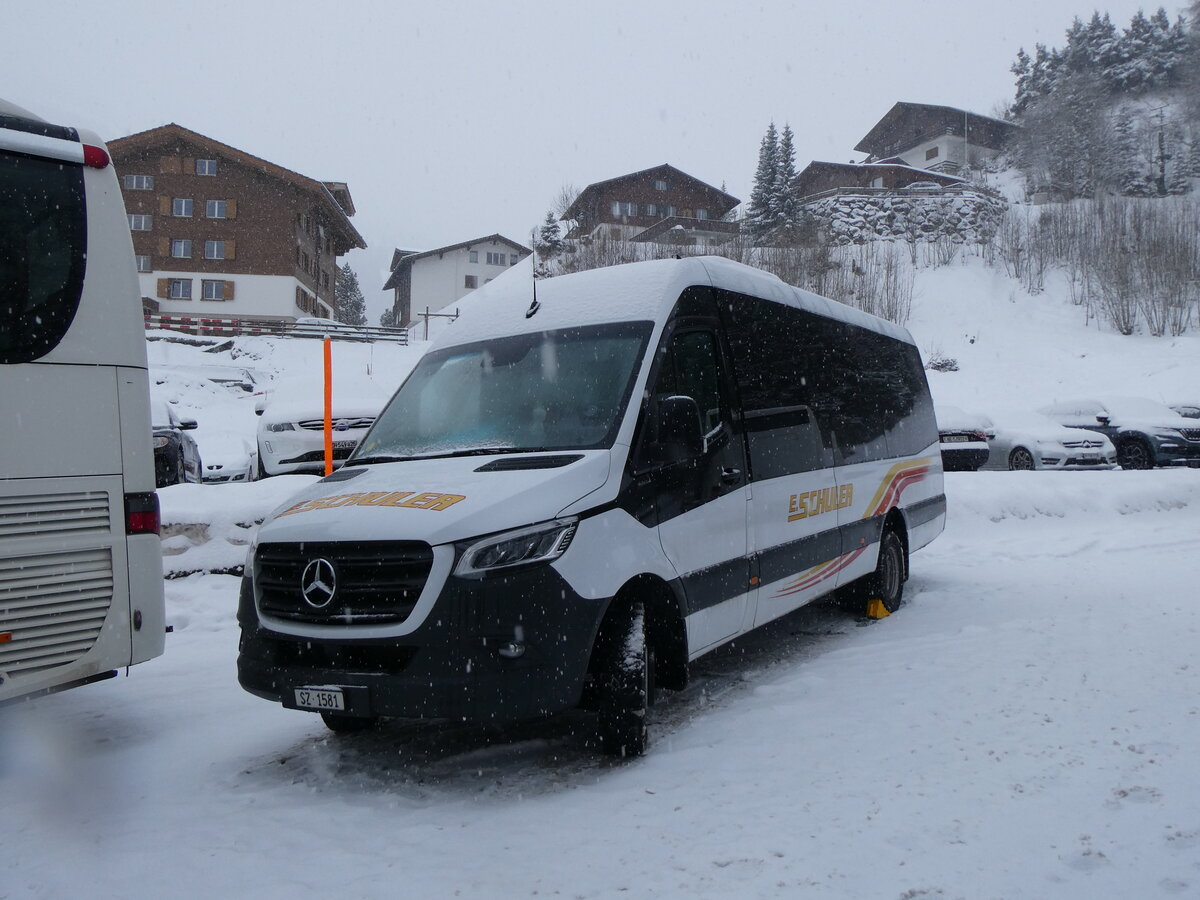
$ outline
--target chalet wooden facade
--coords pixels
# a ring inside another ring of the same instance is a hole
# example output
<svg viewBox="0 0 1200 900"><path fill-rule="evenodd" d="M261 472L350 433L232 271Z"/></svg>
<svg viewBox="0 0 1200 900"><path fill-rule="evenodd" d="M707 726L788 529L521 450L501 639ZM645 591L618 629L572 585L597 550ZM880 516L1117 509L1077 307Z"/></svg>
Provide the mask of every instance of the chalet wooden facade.
<svg viewBox="0 0 1200 900"><path fill-rule="evenodd" d="M868 155L865 163L894 162L922 169L953 174L976 167L999 154L1018 126L1012 123L952 107L898 101L853 148Z"/></svg>
<svg viewBox="0 0 1200 900"><path fill-rule="evenodd" d="M658 233L686 232L691 241L727 241L732 231L722 220L740 201L735 197L667 164L587 185L561 219L575 223L566 237L572 239L606 237L617 239L635 240L649 229L658 227ZM664 220L673 220L669 226L663 226Z"/></svg>

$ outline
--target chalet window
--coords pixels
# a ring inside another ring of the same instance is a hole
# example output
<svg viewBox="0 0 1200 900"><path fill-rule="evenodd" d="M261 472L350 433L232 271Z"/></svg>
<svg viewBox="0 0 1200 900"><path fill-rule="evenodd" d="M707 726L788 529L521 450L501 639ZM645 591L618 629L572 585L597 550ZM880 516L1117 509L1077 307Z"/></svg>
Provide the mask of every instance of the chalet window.
<svg viewBox="0 0 1200 900"><path fill-rule="evenodd" d="M178 217L191 217L193 214L193 200L189 198L174 198L172 202L172 215Z"/></svg>
<svg viewBox="0 0 1200 900"><path fill-rule="evenodd" d="M307 273L311 271L310 258L307 252L301 252L301 268Z"/></svg>
<svg viewBox="0 0 1200 900"><path fill-rule="evenodd" d="M153 176L145 175L126 175L123 180L125 189L132 190L153 190L154 184Z"/></svg>
<svg viewBox="0 0 1200 900"><path fill-rule="evenodd" d="M208 200L206 203L206 217L216 219L223 219L227 217L227 201L223 200Z"/></svg>
<svg viewBox="0 0 1200 900"><path fill-rule="evenodd" d="M152 271L151 257L148 255L136 255L135 258L137 270L139 272L148 272Z"/></svg>
<svg viewBox="0 0 1200 900"><path fill-rule="evenodd" d="M643 208L643 215L648 216L655 216L657 213L657 208L655 204L645 204Z"/></svg>
<svg viewBox="0 0 1200 900"><path fill-rule="evenodd" d="M510 254L509 261L509 265L515 265L518 260L518 254Z"/></svg>
<svg viewBox="0 0 1200 900"><path fill-rule="evenodd" d="M668 217L673 217L677 215L676 207L672 205L668 205L666 208L666 213L664 214Z"/></svg>
<svg viewBox="0 0 1200 900"><path fill-rule="evenodd" d="M221 240L209 240L204 242L204 259L219 260L225 259L225 241Z"/></svg>
<svg viewBox="0 0 1200 900"><path fill-rule="evenodd" d="M487 252L486 257L486 261L488 265L496 265L501 266L505 265L506 254L495 252Z"/></svg>
<svg viewBox="0 0 1200 900"><path fill-rule="evenodd" d="M702 208L698 208L695 213L695 217L700 220L704 220L708 219L708 211Z"/></svg>
<svg viewBox="0 0 1200 900"><path fill-rule="evenodd" d="M479 259L478 260L479 255L477 250L470 250L469 253L469 263L478 263Z"/></svg>
<svg viewBox="0 0 1200 900"><path fill-rule="evenodd" d="M192 241L189 239L175 239L171 241L170 254L172 258L191 258L192 254Z"/></svg>
<svg viewBox="0 0 1200 900"><path fill-rule="evenodd" d="M464 279L464 287L467 289L474 289L478 287L478 277L475 275L466 275Z"/></svg>
<svg viewBox="0 0 1200 900"><path fill-rule="evenodd" d="M871 188L883 188L883 178L884 177L880 176L873 179L871 183Z"/></svg>
<svg viewBox="0 0 1200 900"><path fill-rule="evenodd" d="M622 204L622 214L628 216L637 216L637 204L632 202L626 202Z"/></svg>
<svg viewBox="0 0 1200 900"><path fill-rule="evenodd" d="M195 159L195 175L214 176L217 174L217 161L214 159Z"/></svg>
<svg viewBox="0 0 1200 900"><path fill-rule="evenodd" d="M655 190L663 191L667 190L667 184L666 180L659 179L655 181L654 186Z"/></svg>
<svg viewBox="0 0 1200 900"><path fill-rule="evenodd" d="M152 216L147 215L129 214L128 218L131 231L150 231L152 228Z"/></svg>
<svg viewBox="0 0 1200 900"><path fill-rule="evenodd" d="M927 160L933 159L939 156L939 148L936 146L930 148L926 151L925 158Z"/></svg>
<svg viewBox="0 0 1200 900"><path fill-rule="evenodd" d="M181 299L190 300L192 297L192 279L169 279L168 283L169 295L170 299Z"/></svg>
<svg viewBox="0 0 1200 900"><path fill-rule="evenodd" d="M611 215L615 217L621 215L621 204L617 201L613 201L611 204Z"/></svg>
<svg viewBox="0 0 1200 900"><path fill-rule="evenodd" d="M225 282L222 280L212 280L204 279L202 282L202 299L207 300L216 300L220 301L225 299Z"/></svg>

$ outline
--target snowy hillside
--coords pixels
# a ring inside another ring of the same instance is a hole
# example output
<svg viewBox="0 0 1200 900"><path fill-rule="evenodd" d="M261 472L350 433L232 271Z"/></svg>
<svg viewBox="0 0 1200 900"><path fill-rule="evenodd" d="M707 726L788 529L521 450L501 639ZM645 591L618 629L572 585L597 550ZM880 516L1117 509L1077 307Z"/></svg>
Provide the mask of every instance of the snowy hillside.
<svg viewBox="0 0 1200 900"><path fill-rule="evenodd" d="M986 472L947 475L947 532L913 559L904 608L867 627L828 605L813 605L699 662L693 686L654 707L648 756L626 764L602 760L589 745L590 719L578 713L497 733L467 726L393 722L365 735L334 737L314 715L285 710L241 691L236 680L238 578L225 573L241 561L259 519L313 477L289 476L249 484L173 486L160 491L165 528L168 634L166 654L123 677L0 711L0 841L6 868L0 898L118 897L538 897L1117 898L1200 895L1200 823L1194 753L1200 742L1200 626L1193 614L1200 577L1200 471ZM917 273L910 327L923 352L957 359L958 372L929 372L935 399L972 410L1030 409L1057 398L1105 390L1171 400L1200 395L1200 337L1121 337L1086 317L1053 278L1037 296L971 258ZM320 343L256 338L200 347L156 339L149 348L157 389L199 420L199 448L224 433L254 436L253 395L200 378L203 366L248 367L275 384L309 376L320 363ZM422 349L348 343L335 346L334 366L394 387Z"/></svg>

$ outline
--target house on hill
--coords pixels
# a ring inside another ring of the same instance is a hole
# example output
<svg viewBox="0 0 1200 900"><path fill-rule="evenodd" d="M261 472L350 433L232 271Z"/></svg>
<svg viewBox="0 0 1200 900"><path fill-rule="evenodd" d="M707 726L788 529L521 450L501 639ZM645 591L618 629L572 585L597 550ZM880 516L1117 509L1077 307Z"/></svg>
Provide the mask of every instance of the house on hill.
<svg viewBox="0 0 1200 900"><path fill-rule="evenodd" d="M738 224L722 220L740 201L735 197L667 164L590 184L581 192L561 218L575 223L567 235L568 239L595 239L601 236L621 240L710 244L725 242L738 232Z"/></svg>
<svg viewBox="0 0 1200 900"><path fill-rule="evenodd" d="M418 312L438 312L494 278L498 274L531 254L531 249L498 233L427 251L411 251L395 249L391 263L391 274L383 288L394 292L393 309L396 325L402 327L412 323Z"/></svg>
<svg viewBox="0 0 1200 900"><path fill-rule="evenodd" d="M952 107L898 101L853 148L868 155L866 163L892 162L930 171L954 174L977 167L998 155L1018 127L1013 123Z"/></svg>
<svg viewBox="0 0 1200 900"><path fill-rule="evenodd" d="M919 188L929 185L944 187L965 184L965 179L957 176L915 168L904 164L890 163L841 163L814 161L797 175L793 183L796 195L802 204L817 195L836 190L866 190L891 191L904 189L915 184Z"/></svg>
<svg viewBox="0 0 1200 900"><path fill-rule="evenodd" d="M303 316L334 317L337 257L367 245L350 221L355 211L347 183L318 181L173 123L111 141L108 146L120 182L131 229L144 307L175 315L202 317L240 317L287 321Z"/></svg>

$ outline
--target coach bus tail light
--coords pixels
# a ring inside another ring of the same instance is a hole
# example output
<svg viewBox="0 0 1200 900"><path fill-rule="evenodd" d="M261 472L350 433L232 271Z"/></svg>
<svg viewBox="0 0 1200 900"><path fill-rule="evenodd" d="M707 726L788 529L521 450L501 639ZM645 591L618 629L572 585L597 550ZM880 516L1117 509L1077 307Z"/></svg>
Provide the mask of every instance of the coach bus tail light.
<svg viewBox="0 0 1200 900"><path fill-rule="evenodd" d="M145 493L131 493L125 495L126 523L126 531L127 535L144 534L153 534L158 535L160 531L160 517L158 497L154 491Z"/></svg>

